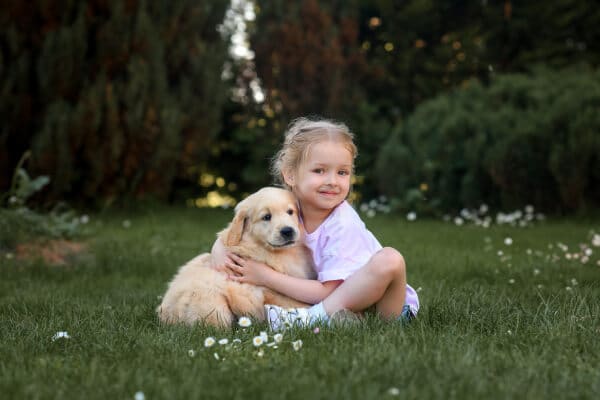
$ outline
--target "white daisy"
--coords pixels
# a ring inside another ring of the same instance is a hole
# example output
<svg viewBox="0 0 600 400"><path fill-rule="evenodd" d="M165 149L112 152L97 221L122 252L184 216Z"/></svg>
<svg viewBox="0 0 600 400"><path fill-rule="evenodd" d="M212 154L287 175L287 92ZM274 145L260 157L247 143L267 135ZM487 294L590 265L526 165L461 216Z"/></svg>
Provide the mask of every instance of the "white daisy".
<svg viewBox="0 0 600 400"><path fill-rule="evenodd" d="M260 347L263 343L264 341L262 337L260 336L255 336L253 339L253 345L256 347Z"/></svg>
<svg viewBox="0 0 600 400"><path fill-rule="evenodd" d="M194 357L195 355L195 351L192 349L191 348L188 352L188 354L190 357Z"/></svg>
<svg viewBox="0 0 600 400"><path fill-rule="evenodd" d="M283 339L283 334L279 333L278 333L276 334L275 334L273 338L276 344L277 343L281 343Z"/></svg>
<svg viewBox="0 0 600 400"><path fill-rule="evenodd" d="M70 339L68 332L64 331L58 331L60 332L56 332L54 336L52 337L52 341L55 341L62 338L66 339Z"/></svg>
<svg viewBox="0 0 600 400"><path fill-rule="evenodd" d="M260 334L261 339L262 337L263 342L268 342L268 335L266 331L261 331Z"/></svg>
<svg viewBox="0 0 600 400"><path fill-rule="evenodd" d="M208 347L212 347L216 342L215 338L213 337L207 337L204 342L204 346L208 348Z"/></svg>
<svg viewBox="0 0 600 400"><path fill-rule="evenodd" d="M243 316L244 317L240 317L238 321L238 325L243 328L245 328L250 327L252 323L250 318Z"/></svg>
<svg viewBox="0 0 600 400"><path fill-rule="evenodd" d="M226 338L222 338L224 339L221 339L217 342L221 345L225 345L229 343L228 339Z"/></svg>
<svg viewBox="0 0 600 400"><path fill-rule="evenodd" d="M300 350L301 349L303 344L302 340L299 340L292 342L293 349L296 351Z"/></svg>

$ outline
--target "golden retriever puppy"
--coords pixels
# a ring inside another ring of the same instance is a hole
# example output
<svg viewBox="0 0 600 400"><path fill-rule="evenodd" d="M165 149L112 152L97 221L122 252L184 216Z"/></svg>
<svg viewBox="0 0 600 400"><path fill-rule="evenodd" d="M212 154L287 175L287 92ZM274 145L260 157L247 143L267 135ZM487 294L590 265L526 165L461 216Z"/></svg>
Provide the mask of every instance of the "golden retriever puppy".
<svg viewBox="0 0 600 400"><path fill-rule="evenodd" d="M299 222L297 204L293 194L286 190L272 187L262 189L246 198L236 206L234 218L227 228L218 234L223 243L228 250L243 257L251 258L265 263L277 271L301 278L315 278L311 251L303 244L303 231ZM161 304L157 309L160 320L166 323L180 323L191 324L202 322L219 327L230 327L238 316L248 316L264 321L264 304L274 304L284 307L301 307L306 305L269 289L249 284L239 283L227 279L227 273L211 268L211 253L206 253L198 256L181 267L171 282Z"/></svg>

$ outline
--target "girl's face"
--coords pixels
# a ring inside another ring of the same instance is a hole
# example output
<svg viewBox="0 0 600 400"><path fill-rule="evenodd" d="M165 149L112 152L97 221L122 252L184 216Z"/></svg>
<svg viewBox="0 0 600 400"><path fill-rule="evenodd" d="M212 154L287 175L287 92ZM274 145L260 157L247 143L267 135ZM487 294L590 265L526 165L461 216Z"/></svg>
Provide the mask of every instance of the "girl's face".
<svg viewBox="0 0 600 400"><path fill-rule="evenodd" d="M345 147L343 143L327 140L312 145L304 161L293 174L288 175L284 174L284 178L287 184L292 187L294 192L297 197L304 212L311 210L317 210L324 211L332 209L345 200L349 192L353 161L352 153Z"/></svg>

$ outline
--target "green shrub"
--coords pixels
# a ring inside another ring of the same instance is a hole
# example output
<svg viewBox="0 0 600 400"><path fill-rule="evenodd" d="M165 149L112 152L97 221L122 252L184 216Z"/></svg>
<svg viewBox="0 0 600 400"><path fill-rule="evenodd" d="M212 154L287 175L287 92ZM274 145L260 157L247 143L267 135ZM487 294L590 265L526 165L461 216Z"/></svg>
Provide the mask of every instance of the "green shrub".
<svg viewBox="0 0 600 400"><path fill-rule="evenodd" d="M399 127L382 148L377 165L379 187L387 195L398 198L402 207L433 211L472 207L485 203L500 208L508 208L531 204L547 211L559 212L600 207L600 134L600 116L598 109L600 102L600 73L581 67L560 71L537 69L527 74L514 74L496 77L487 88L473 80L462 88L424 103ZM415 197L415 189L422 194Z"/></svg>
<svg viewBox="0 0 600 400"><path fill-rule="evenodd" d="M31 153L26 152L19 162L13 176L11 189L0 197L0 251L14 248L19 243L33 239L54 238L71 238L82 233L82 225L87 224L87 217L78 217L74 211L62 203L58 203L49 213L41 213L29 208L26 203L30 198L45 187L51 180L46 176L39 176L32 179L22 166Z"/></svg>

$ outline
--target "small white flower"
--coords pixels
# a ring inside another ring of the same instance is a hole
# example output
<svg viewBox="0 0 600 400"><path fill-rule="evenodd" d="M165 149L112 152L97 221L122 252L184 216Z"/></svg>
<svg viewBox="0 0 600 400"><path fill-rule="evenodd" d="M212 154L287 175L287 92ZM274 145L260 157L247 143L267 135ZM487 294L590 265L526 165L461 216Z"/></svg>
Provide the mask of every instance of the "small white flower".
<svg viewBox="0 0 600 400"><path fill-rule="evenodd" d="M293 349L296 351L300 350L301 349L303 344L302 340L299 340L292 342Z"/></svg>
<svg viewBox="0 0 600 400"><path fill-rule="evenodd" d="M464 220L463 219L459 217L455 217L454 220L454 224L458 226L462 226L464 224Z"/></svg>
<svg viewBox="0 0 600 400"><path fill-rule="evenodd" d="M9 199L9 204L12 205L16 204L18 202L18 198L15 196L11 196Z"/></svg>
<svg viewBox="0 0 600 400"><path fill-rule="evenodd" d="M261 331L260 334L260 336L263 341L264 342L268 342L268 335L266 331Z"/></svg>
<svg viewBox="0 0 600 400"><path fill-rule="evenodd" d="M255 336L253 339L253 345L256 347L260 347L263 343L264 341L262 337L260 336Z"/></svg>
<svg viewBox="0 0 600 400"><path fill-rule="evenodd" d="M600 247L600 234L594 234L592 240L592 245L595 247Z"/></svg>
<svg viewBox="0 0 600 400"><path fill-rule="evenodd" d="M220 360L220 355L219 357L218 353L214 352L216 353L213 353L213 355L216 360Z"/></svg>
<svg viewBox="0 0 600 400"><path fill-rule="evenodd" d="M538 289L542 289L543 287L543 285L542 284L538 284L537 287Z"/></svg>
<svg viewBox="0 0 600 400"><path fill-rule="evenodd" d="M228 339L226 338L222 338L224 339L221 339L218 341L219 345L225 345L229 343Z"/></svg>
<svg viewBox="0 0 600 400"><path fill-rule="evenodd" d="M131 227L131 223L130 220L125 220L122 222L122 226L127 229Z"/></svg>
<svg viewBox="0 0 600 400"><path fill-rule="evenodd" d="M573 290L572 287L568 286L566 286L565 289L567 291L572 291Z"/></svg>
<svg viewBox="0 0 600 400"><path fill-rule="evenodd" d="M571 281L571 285L573 286L577 286L578 284L577 280L574 278L572 278Z"/></svg>
<svg viewBox="0 0 600 400"><path fill-rule="evenodd" d="M498 256L500 257L504 255L503 251L501 250L500 249L497 253Z"/></svg>
<svg viewBox="0 0 600 400"><path fill-rule="evenodd" d="M232 344L240 344L242 342L241 339L237 338L236 338L232 340Z"/></svg>
<svg viewBox="0 0 600 400"><path fill-rule="evenodd" d="M409 221L415 221L417 219L417 215L416 213L411 211L406 215L406 219Z"/></svg>
<svg viewBox="0 0 600 400"><path fill-rule="evenodd" d="M195 357L195 351L193 349L189 349L191 350L188 350L188 353L189 357Z"/></svg>
<svg viewBox="0 0 600 400"><path fill-rule="evenodd" d="M212 347L216 342L215 338L213 337L207 337L204 342L204 346L208 348L208 347Z"/></svg>
<svg viewBox="0 0 600 400"><path fill-rule="evenodd" d="M510 335L512 335L512 331L511 330L507 330L507 334Z"/></svg>
<svg viewBox="0 0 600 400"><path fill-rule="evenodd" d="M283 339L283 334L279 333L275 334L273 338L275 343L281 343Z"/></svg>
<svg viewBox="0 0 600 400"><path fill-rule="evenodd" d="M525 206L525 212L528 214L533 214L534 212L534 207L532 205L529 205Z"/></svg>
<svg viewBox="0 0 600 400"><path fill-rule="evenodd" d="M141 391L139 391L134 394L134 400L145 400L145 394Z"/></svg>
<svg viewBox="0 0 600 400"><path fill-rule="evenodd" d="M264 351L263 349L259 349L257 352L257 356L259 357L263 357L264 355Z"/></svg>
<svg viewBox="0 0 600 400"><path fill-rule="evenodd" d="M416 290L417 292L421 292L423 290L422 287L418 287Z"/></svg>
<svg viewBox="0 0 600 400"><path fill-rule="evenodd" d="M60 332L56 332L54 336L52 337L52 341L55 341L62 338L66 339L70 339L68 332L64 331L58 331Z"/></svg>
<svg viewBox="0 0 600 400"><path fill-rule="evenodd" d="M80 219L81 224L87 224L89 221L89 216L85 214L81 216Z"/></svg>
<svg viewBox="0 0 600 400"><path fill-rule="evenodd" d="M238 325L243 328L245 328L250 327L252 323L250 318L243 316L241 317L240 317L238 321Z"/></svg>
<svg viewBox="0 0 600 400"><path fill-rule="evenodd" d="M398 396L400 394L400 390L396 387L392 387L388 389L387 393L391 396Z"/></svg>
<svg viewBox="0 0 600 400"><path fill-rule="evenodd" d="M536 268L535 268L533 272L535 274L533 275L538 275L540 274L540 270Z"/></svg>
<svg viewBox="0 0 600 400"><path fill-rule="evenodd" d="M512 238L508 237L507 236L504 240L504 244L507 246L508 246L512 245L513 241Z"/></svg>
<svg viewBox="0 0 600 400"><path fill-rule="evenodd" d="M509 278L509 283L512 284L516 283L515 282L515 279L511 278L510 280Z"/></svg>
<svg viewBox="0 0 600 400"><path fill-rule="evenodd" d="M13 259L14 255L15 254L8 252L10 253L6 253L5 257L7 258L5 259Z"/></svg>
<svg viewBox="0 0 600 400"><path fill-rule="evenodd" d="M376 214L375 210L371 209L369 209L366 214L368 218L373 218Z"/></svg>

